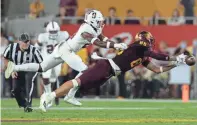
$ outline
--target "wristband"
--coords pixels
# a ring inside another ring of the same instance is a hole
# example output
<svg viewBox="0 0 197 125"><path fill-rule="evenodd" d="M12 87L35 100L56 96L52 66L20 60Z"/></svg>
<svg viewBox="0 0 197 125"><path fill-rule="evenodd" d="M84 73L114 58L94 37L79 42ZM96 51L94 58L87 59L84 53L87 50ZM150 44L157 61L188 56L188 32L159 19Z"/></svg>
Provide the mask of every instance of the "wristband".
<svg viewBox="0 0 197 125"><path fill-rule="evenodd" d="M112 43L108 42L107 43L106 48L110 48L110 44Z"/></svg>
<svg viewBox="0 0 197 125"><path fill-rule="evenodd" d="M92 45L95 41L95 40L99 39L97 38L93 38L91 41Z"/></svg>
<svg viewBox="0 0 197 125"><path fill-rule="evenodd" d="M108 40L108 37L106 37L102 40L105 42Z"/></svg>

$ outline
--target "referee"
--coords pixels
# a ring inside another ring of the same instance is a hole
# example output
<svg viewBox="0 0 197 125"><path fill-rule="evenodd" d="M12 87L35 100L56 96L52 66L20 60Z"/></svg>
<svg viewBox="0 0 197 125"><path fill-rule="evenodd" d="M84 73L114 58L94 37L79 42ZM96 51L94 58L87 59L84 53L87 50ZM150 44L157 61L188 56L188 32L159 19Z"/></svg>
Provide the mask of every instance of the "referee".
<svg viewBox="0 0 197 125"><path fill-rule="evenodd" d="M24 33L20 35L19 40L17 43L13 43L9 44L7 48L5 50L3 55L4 57L4 61L5 67L4 67L6 70L8 62L11 61L16 64L33 63L33 62L40 63L44 60L43 59L39 51L32 45L30 45L30 38L28 34ZM14 72L12 73L12 77L14 80L14 86L12 92L11 92L12 94L15 98L19 106L20 107L24 107L24 111L27 112L32 112L33 109L31 108L32 100L32 94L34 86L35 79L37 75L37 73L36 72L32 79L31 84L26 90L26 76L27 72L20 71L22 72ZM27 83L28 84L30 84L30 83Z"/></svg>

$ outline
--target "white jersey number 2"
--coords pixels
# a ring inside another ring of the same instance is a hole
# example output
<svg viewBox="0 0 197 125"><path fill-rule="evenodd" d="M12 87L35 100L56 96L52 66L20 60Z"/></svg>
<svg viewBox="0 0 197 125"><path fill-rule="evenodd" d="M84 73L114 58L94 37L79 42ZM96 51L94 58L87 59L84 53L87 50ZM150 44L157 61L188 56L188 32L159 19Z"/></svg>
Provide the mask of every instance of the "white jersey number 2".
<svg viewBox="0 0 197 125"><path fill-rule="evenodd" d="M53 45L51 44L46 46L47 48L47 53L50 54L52 53L57 44Z"/></svg>

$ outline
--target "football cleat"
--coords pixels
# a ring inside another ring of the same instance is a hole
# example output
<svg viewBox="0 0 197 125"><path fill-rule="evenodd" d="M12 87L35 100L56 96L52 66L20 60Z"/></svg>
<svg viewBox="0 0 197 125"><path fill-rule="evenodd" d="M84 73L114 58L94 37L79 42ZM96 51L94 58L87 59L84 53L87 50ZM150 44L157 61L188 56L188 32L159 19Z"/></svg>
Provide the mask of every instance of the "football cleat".
<svg viewBox="0 0 197 125"><path fill-rule="evenodd" d="M66 102L76 106L81 106L83 104L81 103L74 97L70 97L66 95L64 98L64 102L65 100Z"/></svg>
<svg viewBox="0 0 197 125"><path fill-rule="evenodd" d="M32 112L33 110L31 107L27 106L28 107L24 107L24 112Z"/></svg>
<svg viewBox="0 0 197 125"><path fill-rule="evenodd" d="M53 103L52 101L51 103L47 104L47 109L51 107L52 107Z"/></svg>
<svg viewBox="0 0 197 125"><path fill-rule="evenodd" d="M7 67L5 73L5 78L8 79L11 75L14 69L15 64L13 62L9 61L7 65Z"/></svg>
<svg viewBox="0 0 197 125"><path fill-rule="evenodd" d="M49 95L51 94L46 93L48 94L45 93L41 95L40 100L40 107L39 108L44 112L46 112L47 109L49 104L52 103L53 98Z"/></svg>

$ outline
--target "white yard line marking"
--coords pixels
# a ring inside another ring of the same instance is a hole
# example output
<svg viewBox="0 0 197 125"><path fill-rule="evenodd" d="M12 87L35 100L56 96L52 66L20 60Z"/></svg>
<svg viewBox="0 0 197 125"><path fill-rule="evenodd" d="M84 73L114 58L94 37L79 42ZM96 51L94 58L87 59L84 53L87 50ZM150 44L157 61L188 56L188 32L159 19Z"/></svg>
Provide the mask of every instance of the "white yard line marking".
<svg viewBox="0 0 197 125"><path fill-rule="evenodd" d="M48 110L161 110L170 109L168 108L170 107L53 107ZM4 107L0 109L3 110L19 110L19 108L13 107L14 108L8 107ZM171 109L186 109L184 108L170 108ZM37 107L33 107L33 109L40 109ZM193 108L195 108L194 106Z"/></svg>
<svg viewBox="0 0 197 125"><path fill-rule="evenodd" d="M100 102L98 101L103 102L103 101L108 102L151 102L156 103L154 102L158 103L156 102L161 103L159 102L164 103L169 103L180 102L181 104L182 100L178 99L177 100L171 99L124 99L108 98L101 98L97 99L91 98L76 98L80 101L89 102ZM189 103L197 103L197 100L189 100ZM1 98L1 100L11 100L11 98ZM37 100L40 98L33 98L33 100ZM64 99L59 99L62 100Z"/></svg>
<svg viewBox="0 0 197 125"><path fill-rule="evenodd" d="M157 118L145 118L147 119L141 118L137 118L119 119L105 119L101 118L97 119L87 118L75 118L63 119L59 118L39 119L23 119L9 118L6 118L2 119L2 122L7 122L14 123L18 122L19 123L24 122L22 123L28 122L28 123L32 122L36 122L41 123L39 122L58 123L90 123L122 123L154 123L171 123L178 122L183 123L187 122L196 123L197 121L196 119L186 119L180 118L182 119L172 118L163 118L165 119Z"/></svg>
<svg viewBox="0 0 197 125"><path fill-rule="evenodd" d="M178 100L164 99L118 99L108 98L110 99L106 98L99 99L89 98L80 98L77 100L81 101L94 102L95 100L95 102L99 101L97 102L101 101L102 103L102 101L111 102L156 102L161 103L159 102L164 103L171 103L178 102L182 102L182 100ZM193 103L197 103L197 100L189 100L189 104L190 102Z"/></svg>
<svg viewBox="0 0 197 125"><path fill-rule="evenodd" d="M95 102L100 102L98 101L103 102L103 101L108 102L156 102L167 103L182 102L182 100L178 99L177 100L171 99L124 99L108 98L100 98L96 99L92 98L76 98L80 101ZM189 103L197 103L197 100L189 100ZM1 100L11 100L11 98L1 98ZM33 100L37 100L40 98L33 98ZM59 99L62 100L64 99Z"/></svg>

